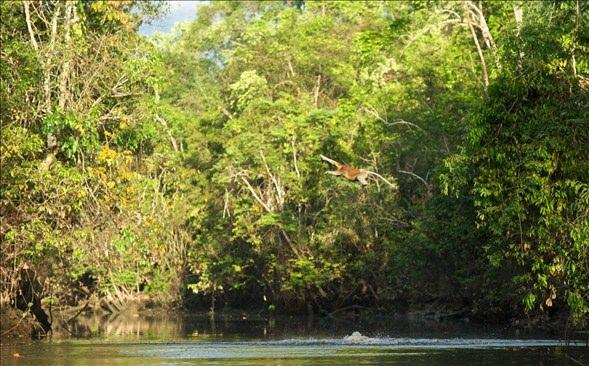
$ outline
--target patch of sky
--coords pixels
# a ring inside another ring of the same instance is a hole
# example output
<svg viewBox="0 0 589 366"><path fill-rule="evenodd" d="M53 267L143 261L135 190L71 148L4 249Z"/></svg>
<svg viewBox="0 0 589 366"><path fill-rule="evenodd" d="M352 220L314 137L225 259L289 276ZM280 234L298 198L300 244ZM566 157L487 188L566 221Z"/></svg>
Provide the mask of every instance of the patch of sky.
<svg viewBox="0 0 589 366"><path fill-rule="evenodd" d="M166 11L158 18L154 19L140 26L139 32L144 36L149 37L157 33L170 33L176 24L190 22L196 18L198 7L208 3L208 1L165 1Z"/></svg>

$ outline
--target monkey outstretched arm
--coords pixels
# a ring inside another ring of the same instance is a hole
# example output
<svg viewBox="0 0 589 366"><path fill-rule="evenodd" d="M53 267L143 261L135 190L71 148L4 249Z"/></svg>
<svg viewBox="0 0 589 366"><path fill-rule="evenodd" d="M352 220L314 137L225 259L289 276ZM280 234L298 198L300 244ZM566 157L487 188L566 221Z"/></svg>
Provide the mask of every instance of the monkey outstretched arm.
<svg viewBox="0 0 589 366"><path fill-rule="evenodd" d="M320 155L321 159L328 162L333 165L336 166L337 170L333 171L328 171L325 173L330 174L336 176L344 175L344 171L342 168L344 165L340 163L321 154Z"/></svg>
<svg viewBox="0 0 589 366"><path fill-rule="evenodd" d="M321 154L320 155L321 159L330 163L336 166L337 167L341 166L343 164L341 164L336 161L325 156ZM340 175L339 173L338 175Z"/></svg>
<svg viewBox="0 0 589 366"><path fill-rule="evenodd" d="M334 171L328 171L325 173L337 176L339 176L343 174L341 171L337 171L338 170Z"/></svg>

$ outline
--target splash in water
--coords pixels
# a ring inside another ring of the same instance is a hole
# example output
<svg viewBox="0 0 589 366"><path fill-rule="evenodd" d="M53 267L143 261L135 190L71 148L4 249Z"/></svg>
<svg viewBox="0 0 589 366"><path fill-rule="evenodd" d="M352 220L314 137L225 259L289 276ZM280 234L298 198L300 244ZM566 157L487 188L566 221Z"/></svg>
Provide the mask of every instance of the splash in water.
<svg viewBox="0 0 589 366"><path fill-rule="evenodd" d="M368 341L370 338L361 334L360 332L356 331L351 334L351 335L343 337L345 342L354 343L360 343Z"/></svg>

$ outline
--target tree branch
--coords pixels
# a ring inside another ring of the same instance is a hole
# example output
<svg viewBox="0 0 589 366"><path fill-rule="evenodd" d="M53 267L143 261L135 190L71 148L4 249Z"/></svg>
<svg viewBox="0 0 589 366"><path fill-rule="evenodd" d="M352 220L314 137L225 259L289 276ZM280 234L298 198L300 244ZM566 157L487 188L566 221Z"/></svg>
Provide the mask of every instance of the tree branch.
<svg viewBox="0 0 589 366"><path fill-rule="evenodd" d="M259 204L269 213L273 213L273 211L259 196L246 178L242 176L240 176L241 179Z"/></svg>
<svg viewBox="0 0 589 366"><path fill-rule="evenodd" d="M494 40L491 34L484 16L482 7L482 3L479 3L479 6L474 5L470 0L468 3L472 9L474 9L479 19L479 28L481 29L485 43L488 49L490 49L494 52L496 48Z"/></svg>
<svg viewBox="0 0 589 366"><path fill-rule="evenodd" d="M488 73L486 64L482 50L472 23L470 14L469 9L469 1L464 1L463 4L465 14L464 15L469 29L473 38L481 63L483 71L484 89L487 90L489 83Z"/></svg>
<svg viewBox="0 0 589 366"><path fill-rule="evenodd" d="M397 188L397 185L393 183L392 183L381 175L375 172L367 170L364 170L370 174L375 176L379 178L384 182L390 186L392 188Z"/></svg>
<svg viewBox="0 0 589 366"><path fill-rule="evenodd" d="M314 89L314 104L316 108L318 106L318 102L321 85L321 75L320 73L317 77L316 87Z"/></svg>
<svg viewBox="0 0 589 366"><path fill-rule="evenodd" d="M416 174L412 172L401 170L399 168L398 172L402 173L407 174L416 178L424 184L428 190L429 191L431 187L429 183L424 179Z"/></svg>
<svg viewBox="0 0 589 366"><path fill-rule="evenodd" d="M39 46L35 37L32 25L30 13L30 1L24 1L23 6L24 6L25 16L27 27L31 41L31 42L33 46L36 51L39 51Z"/></svg>
<svg viewBox="0 0 589 366"><path fill-rule="evenodd" d="M414 123L400 119L397 120L393 122L390 122L379 115L377 111L371 108L368 108L364 106L362 109L366 112L368 112L386 125L389 126L393 126L401 124L403 124L411 126L423 131L423 129L419 126Z"/></svg>
<svg viewBox="0 0 589 366"><path fill-rule="evenodd" d="M294 137L293 139L291 142L291 143L293 150L293 161L296 174L299 179L301 178L301 175L298 167L297 160L297 154L295 142Z"/></svg>
<svg viewBox="0 0 589 366"><path fill-rule="evenodd" d="M178 152L178 146L176 141L172 134L172 133L166 122L163 118L158 115L155 115L155 119L163 126L170 140L172 145L175 152Z"/></svg>
<svg viewBox="0 0 589 366"><path fill-rule="evenodd" d="M242 175L240 175L241 180L243 181L248 189L254 197L259 204L269 213L275 213L268 205L267 206L259 196L246 178ZM287 242L291 250L296 256L300 258L301 256L300 252L296 248L286 232L283 228L279 228L281 233Z"/></svg>

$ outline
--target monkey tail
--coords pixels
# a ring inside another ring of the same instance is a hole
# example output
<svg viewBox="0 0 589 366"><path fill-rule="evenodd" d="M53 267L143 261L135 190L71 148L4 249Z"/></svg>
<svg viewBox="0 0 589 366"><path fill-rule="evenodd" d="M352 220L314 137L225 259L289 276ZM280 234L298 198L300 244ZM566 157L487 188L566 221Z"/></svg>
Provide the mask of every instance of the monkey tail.
<svg viewBox="0 0 589 366"><path fill-rule="evenodd" d="M397 185L393 183L392 183L388 180L379 174L371 171L366 171L370 174L375 176L379 178L391 187L393 188L397 188Z"/></svg>
<svg viewBox="0 0 589 366"><path fill-rule="evenodd" d="M321 159L330 163L336 166L337 167L339 167L341 164L336 161L325 156L321 154L320 155Z"/></svg>

